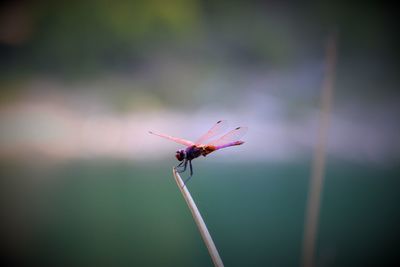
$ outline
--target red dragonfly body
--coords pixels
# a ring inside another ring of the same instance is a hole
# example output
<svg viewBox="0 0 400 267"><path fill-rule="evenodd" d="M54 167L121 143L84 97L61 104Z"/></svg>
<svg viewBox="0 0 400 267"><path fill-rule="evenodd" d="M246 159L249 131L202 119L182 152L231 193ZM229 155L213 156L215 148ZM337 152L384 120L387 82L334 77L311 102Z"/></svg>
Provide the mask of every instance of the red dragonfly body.
<svg viewBox="0 0 400 267"><path fill-rule="evenodd" d="M218 135L224 131L227 125L226 121L218 121L212 128L195 142L163 134L151 132L150 133L167 139L181 144L188 147L184 150L180 150L176 151L176 156L177 160L181 162L176 168L183 168L177 172L185 172L188 162L190 167L190 175L188 179L186 179L185 183L191 178L193 174L193 170L191 162L194 159L200 156L206 156L211 153L217 150L228 147L240 145L244 143L243 141L238 141L247 131L247 127L238 127L219 138L212 141L207 141Z"/></svg>

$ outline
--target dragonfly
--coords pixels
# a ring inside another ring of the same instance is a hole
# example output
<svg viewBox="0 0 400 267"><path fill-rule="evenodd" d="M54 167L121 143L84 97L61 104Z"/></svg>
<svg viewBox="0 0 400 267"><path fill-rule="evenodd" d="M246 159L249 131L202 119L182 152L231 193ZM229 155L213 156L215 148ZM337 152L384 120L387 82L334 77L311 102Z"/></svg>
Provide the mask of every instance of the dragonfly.
<svg viewBox="0 0 400 267"><path fill-rule="evenodd" d="M184 139L160 133L149 131L149 133L175 142L185 146L187 148L176 151L175 157L180 163L175 167L178 172L181 173L186 171L188 164L190 169L190 175L184 182L184 187L193 175L193 171L192 160L202 156L204 157L213 152L228 147L241 145L245 142L238 139L245 135L248 129L247 127L238 127L216 139L215 138L223 133L227 127L227 120L220 120L204 134L194 142Z"/></svg>

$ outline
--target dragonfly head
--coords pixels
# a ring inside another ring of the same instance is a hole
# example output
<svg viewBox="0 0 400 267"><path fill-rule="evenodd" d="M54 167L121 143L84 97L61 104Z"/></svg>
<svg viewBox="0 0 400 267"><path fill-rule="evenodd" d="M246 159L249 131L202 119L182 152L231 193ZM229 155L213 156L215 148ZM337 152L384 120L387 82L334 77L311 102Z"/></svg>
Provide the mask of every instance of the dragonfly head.
<svg viewBox="0 0 400 267"><path fill-rule="evenodd" d="M176 151L176 153L175 157L176 157L178 161L183 161L185 159L186 155L186 154L184 150L180 150Z"/></svg>

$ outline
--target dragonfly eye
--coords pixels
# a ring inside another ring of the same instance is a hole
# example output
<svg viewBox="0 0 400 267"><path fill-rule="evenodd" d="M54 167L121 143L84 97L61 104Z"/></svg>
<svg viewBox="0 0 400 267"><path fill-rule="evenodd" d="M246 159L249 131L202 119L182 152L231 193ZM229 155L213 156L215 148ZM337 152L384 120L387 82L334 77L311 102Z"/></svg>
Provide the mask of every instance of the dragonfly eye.
<svg viewBox="0 0 400 267"><path fill-rule="evenodd" d="M183 150L179 150L181 151L176 151L176 153L175 157L176 157L178 161L183 161L185 157L185 154Z"/></svg>

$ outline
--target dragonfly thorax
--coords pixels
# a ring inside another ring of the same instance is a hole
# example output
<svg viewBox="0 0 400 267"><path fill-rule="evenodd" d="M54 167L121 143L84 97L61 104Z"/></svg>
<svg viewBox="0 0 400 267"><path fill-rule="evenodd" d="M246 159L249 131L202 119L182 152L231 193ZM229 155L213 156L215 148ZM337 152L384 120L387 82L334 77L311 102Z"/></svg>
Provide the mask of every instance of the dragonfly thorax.
<svg viewBox="0 0 400 267"><path fill-rule="evenodd" d="M202 155L203 147L201 146L200 146L195 145L188 147L185 152L187 153L185 155L187 160L192 160Z"/></svg>

